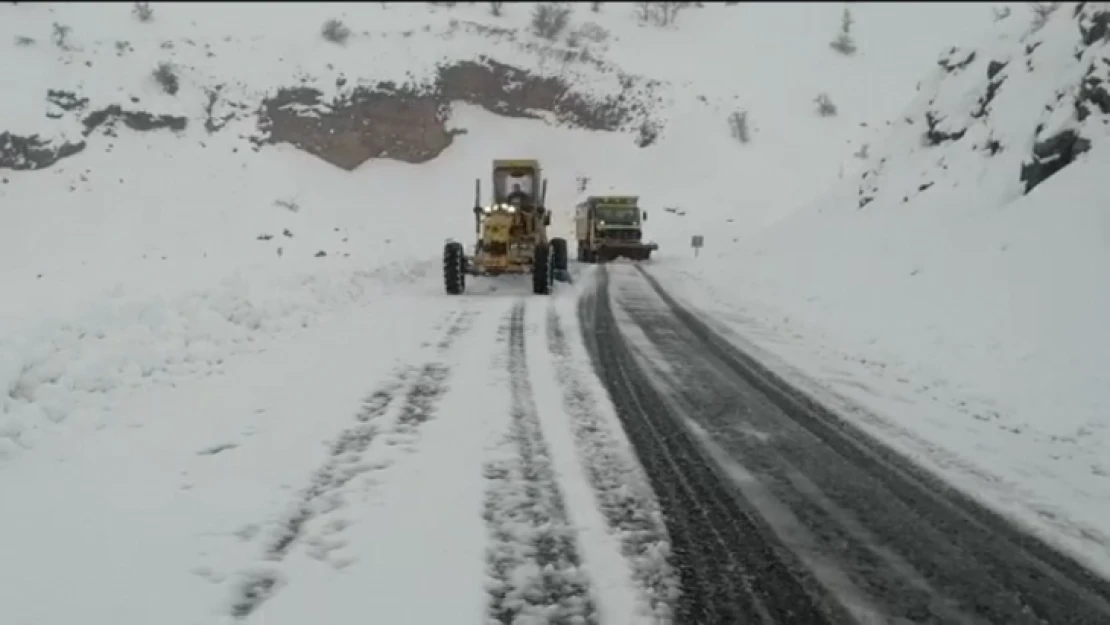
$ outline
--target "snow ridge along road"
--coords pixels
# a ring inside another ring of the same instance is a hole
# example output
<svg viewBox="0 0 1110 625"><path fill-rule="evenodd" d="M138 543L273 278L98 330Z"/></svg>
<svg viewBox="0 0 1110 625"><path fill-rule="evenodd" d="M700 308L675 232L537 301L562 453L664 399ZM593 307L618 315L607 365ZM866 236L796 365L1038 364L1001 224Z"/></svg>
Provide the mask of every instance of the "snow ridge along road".
<svg viewBox="0 0 1110 625"><path fill-rule="evenodd" d="M501 334L508 347L507 363L511 401L511 424L504 442L505 454L486 465L485 474L490 483L484 512L491 533L488 560L491 579L489 615L493 621L511 625L523 617L535 622L552 623L597 623L596 606L589 590L590 582L581 567L575 532L569 521L563 495L560 489L543 433L527 368L524 321L526 304L520 301L511 310Z"/></svg>
<svg viewBox="0 0 1110 625"><path fill-rule="evenodd" d="M674 604L679 594L678 572L670 565L670 541L661 509L643 469L624 435L615 413L605 414L608 405L604 391L588 367L588 354L576 354L576 346L568 337L556 307L548 308L546 329L549 354L554 356L554 374L563 393L563 407L571 427L585 477L596 494L600 511L610 529L620 542L620 550L632 568L633 581L642 597L649 603L650 612L657 622L668 623L673 619Z"/></svg>
<svg viewBox="0 0 1110 625"><path fill-rule="evenodd" d="M921 470L802 395L735 348L667 294L640 268L615 265L600 269L595 294L582 299L580 313L590 351L666 511L684 592L677 609L680 622L849 623L898 622L1032 624L1052 623L1091 624L1110 622L1110 585Z"/></svg>

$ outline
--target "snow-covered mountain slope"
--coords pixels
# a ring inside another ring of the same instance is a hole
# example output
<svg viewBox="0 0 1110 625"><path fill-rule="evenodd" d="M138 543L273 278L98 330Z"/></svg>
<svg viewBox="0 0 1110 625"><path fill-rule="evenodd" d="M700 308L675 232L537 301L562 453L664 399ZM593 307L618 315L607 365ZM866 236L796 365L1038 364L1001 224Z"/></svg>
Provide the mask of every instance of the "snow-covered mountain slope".
<svg viewBox="0 0 1110 625"><path fill-rule="evenodd" d="M1104 520L1110 515L1110 468L1105 451L1110 443L1110 331L1110 223L1104 177L1110 169L1110 100L1106 90L1110 73L1110 14L1106 3L1064 4L1038 29L1015 10L983 44L949 50L919 85L918 95L872 153L866 170L823 199L790 216L748 247L715 246L673 275L676 288L692 279L706 280L709 289L686 289L692 295L714 290L732 310L744 305L748 337L772 336L765 345L828 387L883 416L870 424L944 472L1105 568L1110 567L1110 540ZM785 338L793 347L772 343Z"/></svg>
<svg viewBox="0 0 1110 625"><path fill-rule="evenodd" d="M375 295L382 279L436 279L434 259L445 237L469 237L472 179L485 176L491 158L535 155L547 165L557 234L570 234L569 213L580 191L640 193L650 213L649 233L669 251L682 245L691 232L750 234L831 183L866 131L904 105L917 67L990 21L983 8L948 5L854 6L854 56L829 49L841 26L841 7L832 5L710 5L683 10L668 27L639 19L637 5L569 4L569 26L551 42L529 28L533 5L505 5L496 17L487 3L414 3L205 5L157 3L145 17L137 4L23 3L1 5L0 122L0 277L7 288L0 337L0 385L9 451L31 445L32 429L54 430L76 406L94 406L110 389L211 362L265 330L308 325L312 312ZM345 134L343 123L367 111L377 125L354 144L329 138ZM293 87L316 90L314 103L266 107ZM730 138L729 114L748 111L750 143ZM832 118L815 115L813 98L827 91L840 113ZM322 28L328 19L341 20L341 36L324 37ZM337 166L383 153L403 160L371 158L349 172ZM505 118L487 110L526 114L563 122ZM518 68L509 76L489 60ZM368 91L386 103L357 100Z"/></svg>
<svg viewBox="0 0 1110 625"><path fill-rule="evenodd" d="M490 137L473 132L455 139L460 147L473 138L484 143L477 154L436 174L444 195L412 197L413 180L396 174L387 161L372 160L357 172L358 184L395 184L398 193L443 210L436 218L448 220L469 202L469 186L458 183L483 173L483 162L499 154L536 154L552 167L553 199L569 206L577 192L575 177L590 178L592 190L613 188L641 193L650 206L679 205L686 213L682 229L728 228L747 235L823 190L859 146L861 124L882 123L903 106L912 76L944 46L982 28L987 14L967 8L875 5L855 8L852 30L858 52L848 57L828 48L840 25L841 7L834 5L713 5L681 12L672 27L639 24L635 5L573 5L568 28L554 43L530 32L531 5L511 5L493 17L486 2L434 7L424 4L202 6L159 4L149 22L139 22L130 5L100 6L45 3L4 7L0 36L10 41L1 129L23 138L33 134L53 147L87 145L49 170L66 181L53 187L65 200L46 199L40 176L13 176L4 191L6 204L57 204L109 192L121 206L131 197L144 204L170 204L186 185L143 185L99 168L102 158L118 163L134 157L117 154L128 144L151 146L165 157L144 152L147 167L163 167L177 178L222 176L238 167L238 189L260 207L314 185L312 170L292 176L300 161L289 161L277 190L264 161L242 153L258 135L256 107L283 86L319 89L323 99L382 81L417 84L432 80L445 63L486 56L544 76L553 76L598 99L619 93L650 108L650 120L660 131L651 148L613 151L613 144L554 139L535 123ZM186 125L183 130L132 131L93 127L96 113L113 106ZM729 114L745 110L752 143L742 146L729 136ZM344 45L328 42L318 29L329 18L339 18L352 32ZM165 62L177 77L177 90L170 95L154 76L154 69ZM835 117L819 117L812 100L826 92L839 111ZM212 183L210 205L223 205L223 187ZM659 237L679 241L687 233L660 227ZM433 235L458 233L453 221ZM213 122L223 127L210 134L203 126ZM719 189L732 191L723 207ZM465 129L456 116L448 125ZM413 169L423 180L432 173Z"/></svg>

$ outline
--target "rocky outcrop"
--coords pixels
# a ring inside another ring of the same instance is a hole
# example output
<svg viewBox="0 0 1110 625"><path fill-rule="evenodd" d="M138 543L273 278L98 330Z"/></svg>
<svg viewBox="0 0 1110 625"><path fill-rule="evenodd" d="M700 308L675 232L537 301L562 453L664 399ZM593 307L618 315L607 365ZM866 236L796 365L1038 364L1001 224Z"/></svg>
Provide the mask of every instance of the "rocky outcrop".
<svg viewBox="0 0 1110 625"><path fill-rule="evenodd" d="M45 139L37 135L24 136L11 132L0 132L0 169L35 170L50 167L58 161L81 152L88 147L88 139L93 132L99 129L109 136L115 136L117 126L121 124L132 130L142 132L163 129L178 131L186 129L188 119L183 117L167 115L154 115L144 111L127 109L119 105L112 105L86 113L89 101L72 92L57 90L48 90L46 97L47 108L46 117L53 119L60 119L67 116L75 116L81 123L81 140L68 140L61 138Z"/></svg>
<svg viewBox="0 0 1110 625"><path fill-rule="evenodd" d="M990 169L1005 168L1007 181L1020 180L1020 191L1027 194L1078 160L1098 142L1105 139L1110 120L1110 10L1104 3L1080 2L1071 10L1060 9L1049 14L1050 25L1028 33L1008 45L993 47L990 52L949 49L938 62L940 69L929 78L930 87L920 96L896 128L898 138L878 162L872 161L861 177L858 186L858 207L862 209L881 197L906 202L927 189L959 186L958 178L979 167L978 180L986 179ZM949 172L949 163L960 162L959 175ZM924 149L929 157L910 155ZM998 197L1009 202L1009 190ZM996 116L995 109L1007 111L1005 116ZM909 172L901 164L914 162ZM1052 45L1044 45L1049 37L1053 37Z"/></svg>
<svg viewBox="0 0 1110 625"><path fill-rule="evenodd" d="M1024 184L1026 194L1044 181L1070 164L1079 156L1090 149L1091 143L1073 130L1066 130L1038 142L1034 145L1031 158L1021 165L1020 179Z"/></svg>
<svg viewBox="0 0 1110 625"><path fill-rule="evenodd" d="M318 90L307 88L283 88L263 103L260 113L261 143L288 143L343 169L352 170L371 158L389 158L411 163L425 162L440 154L451 142L453 133L446 128L447 110L433 95L411 87L399 88L387 83L370 88L360 87L332 102L324 102Z"/></svg>
<svg viewBox="0 0 1110 625"><path fill-rule="evenodd" d="M143 132L164 129L175 131L184 131L188 124L186 117L167 115L154 115L145 111L125 109L118 105L112 105L93 112L83 118L84 134L87 136L97 129L104 129L107 134L115 136L115 127L120 123L132 130Z"/></svg>
<svg viewBox="0 0 1110 625"><path fill-rule="evenodd" d="M437 157L462 130L448 129L451 102L466 102L507 117L540 119L569 127L601 131L626 131L638 134L637 144L645 147L658 137L662 126L650 116L652 90L658 83L621 75L622 94L600 98L574 89L565 79L540 75L484 57L474 60L441 65L433 79L421 84L398 85L389 81L348 87L344 78L337 82L342 94L327 102L322 92L311 87L283 87L266 97L258 108L256 145L287 143L349 171L374 158L387 158L412 163L423 163ZM88 138L96 132L115 137L121 127L140 132L159 130L184 131L190 122L186 117L155 114L138 109L136 98L127 105L114 104L88 112L89 100L71 92L51 90L47 95L48 118L74 117L79 120L85 140L72 143L6 133L0 134L0 169L41 169L86 148ZM210 133L219 132L230 120L250 114L248 105L223 106L229 111L218 115L214 109L222 101L218 87L209 90L204 127Z"/></svg>
<svg viewBox="0 0 1110 625"><path fill-rule="evenodd" d="M36 135L22 136L7 132L0 132L0 169L25 170L33 170L42 169L50 166L62 159L80 152L86 148L86 141L70 142L49 141L41 139Z"/></svg>
<svg viewBox="0 0 1110 625"><path fill-rule="evenodd" d="M574 90L564 79L536 74L483 57L475 61L464 61L441 66L432 82L399 86L390 82L353 87L331 102L325 102L320 91L304 87L280 89L262 103L259 116L260 144L289 143L343 169L352 170L372 158L389 158L411 163L423 163L439 155L460 131L448 129L450 106L452 102L466 102L506 117L546 119L565 126L600 131L637 131L649 118L649 102L638 96L635 88L649 86L627 77L623 79L624 94L613 97L596 97Z"/></svg>

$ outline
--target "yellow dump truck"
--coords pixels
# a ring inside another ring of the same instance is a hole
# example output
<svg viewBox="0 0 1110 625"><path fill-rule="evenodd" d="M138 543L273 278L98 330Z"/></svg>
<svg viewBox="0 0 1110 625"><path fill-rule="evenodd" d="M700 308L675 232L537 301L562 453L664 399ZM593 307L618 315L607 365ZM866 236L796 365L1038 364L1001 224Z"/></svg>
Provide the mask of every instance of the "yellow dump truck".
<svg viewBox="0 0 1110 625"><path fill-rule="evenodd" d="M576 206L576 236L578 247L577 257L580 262L594 263L608 261L623 257L634 260L647 260L658 245L643 242L642 225L647 219L647 213L639 208L638 196L591 196Z"/></svg>

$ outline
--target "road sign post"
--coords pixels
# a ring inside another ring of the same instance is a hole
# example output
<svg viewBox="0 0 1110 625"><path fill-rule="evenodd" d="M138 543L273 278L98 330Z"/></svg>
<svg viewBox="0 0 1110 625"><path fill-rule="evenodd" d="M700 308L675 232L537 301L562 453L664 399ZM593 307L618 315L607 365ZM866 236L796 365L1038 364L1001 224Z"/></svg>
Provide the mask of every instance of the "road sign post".
<svg viewBox="0 0 1110 625"><path fill-rule="evenodd" d="M702 235L693 235L691 241L691 246L694 250L695 259L698 256L700 251L704 244L704 239Z"/></svg>

